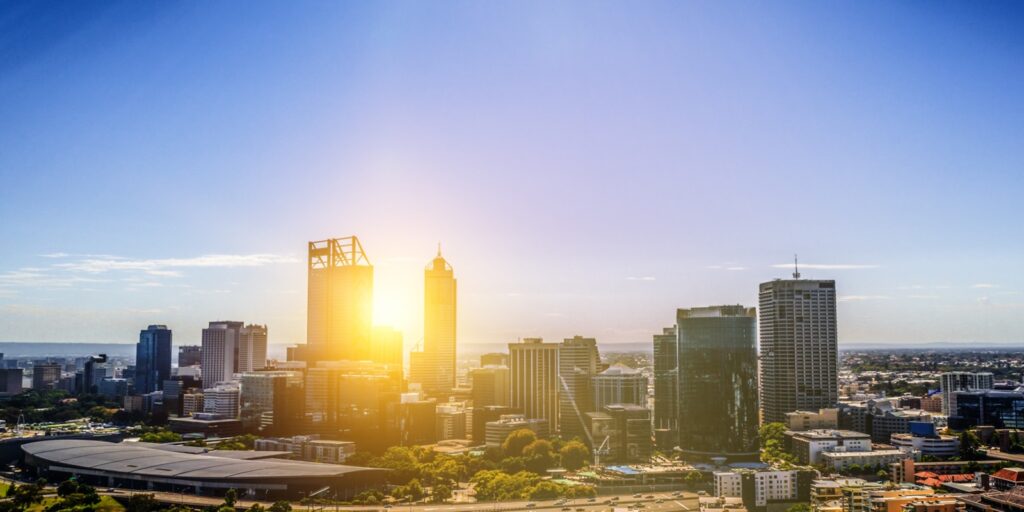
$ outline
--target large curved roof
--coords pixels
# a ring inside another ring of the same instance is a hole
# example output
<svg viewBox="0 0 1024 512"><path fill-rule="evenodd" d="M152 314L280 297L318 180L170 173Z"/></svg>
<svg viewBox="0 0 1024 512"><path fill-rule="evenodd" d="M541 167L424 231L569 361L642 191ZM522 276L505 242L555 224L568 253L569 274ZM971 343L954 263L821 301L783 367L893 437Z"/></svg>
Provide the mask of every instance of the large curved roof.
<svg viewBox="0 0 1024 512"><path fill-rule="evenodd" d="M340 477L354 473L383 471L379 469L289 460L247 460L218 456L213 452L200 454L169 451L138 443L117 443L89 440L51 440L25 444L22 448L27 454L53 465L97 471L144 476L204 480L253 480Z"/></svg>

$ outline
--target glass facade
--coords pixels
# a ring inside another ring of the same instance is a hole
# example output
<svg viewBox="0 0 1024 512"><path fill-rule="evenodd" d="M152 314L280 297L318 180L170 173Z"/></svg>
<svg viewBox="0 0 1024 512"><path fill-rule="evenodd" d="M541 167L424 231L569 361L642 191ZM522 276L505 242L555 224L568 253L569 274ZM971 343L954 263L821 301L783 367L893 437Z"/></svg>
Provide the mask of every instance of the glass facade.
<svg viewBox="0 0 1024 512"><path fill-rule="evenodd" d="M161 325L151 325L145 330L141 331L136 353L136 364L134 386L135 394L145 394L161 389L164 381L171 379L171 371L172 331L165 326Z"/></svg>
<svg viewBox="0 0 1024 512"><path fill-rule="evenodd" d="M738 306L717 306L704 308L682 309L677 311L678 361L678 411L679 445L688 460L705 460L715 457L725 457L729 462L750 461L759 459L758 428L758 402L755 309Z"/></svg>

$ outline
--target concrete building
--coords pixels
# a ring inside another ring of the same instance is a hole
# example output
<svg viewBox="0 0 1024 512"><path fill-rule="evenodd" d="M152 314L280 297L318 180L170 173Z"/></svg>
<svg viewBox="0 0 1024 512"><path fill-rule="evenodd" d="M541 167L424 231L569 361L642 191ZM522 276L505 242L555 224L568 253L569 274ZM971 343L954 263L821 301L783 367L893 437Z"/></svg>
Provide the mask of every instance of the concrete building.
<svg viewBox="0 0 1024 512"><path fill-rule="evenodd" d="M788 431L799 431L829 429L839 429L838 410L834 408L821 409L817 412L805 411L797 411L785 413L785 423Z"/></svg>
<svg viewBox="0 0 1024 512"><path fill-rule="evenodd" d="M510 361L510 390L511 406L522 411L527 419L545 419L548 429L557 433L559 426L558 420L559 408L558 396L559 344L545 343L539 338L525 338L520 343L509 343Z"/></svg>
<svg viewBox="0 0 1024 512"><path fill-rule="evenodd" d="M203 382L206 387L211 388L218 383L232 380L237 368L238 347L240 332L243 327L243 322L233 321L216 321L209 323L209 327L202 330L202 370Z"/></svg>
<svg viewBox="0 0 1024 512"><path fill-rule="evenodd" d="M184 345L178 347L178 353L177 364L179 368L191 366L198 366L202 364L202 348L198 345Z"/></svg>
<svg viewBox="0 0 1024 512"><path fill-rule="evenodd" d="M315 435L301 435L285 438L263 438L255 440L255 451L283 451L291 453L293 459L332 464L344 464L347 458L356 452L356 444L348 441L324 440Z"/></svg>
<svg viewBox="0 0 1024 512"><path fill-rule="evenodd" d="M811 430L807 431L787 431L785 435L785 442L787 451L793 454L800 464L817 464L821 462L823 454L830 452L867 452L872 450L872 442L869 435L858 432L843 430Z"/></svg>
<svg viewBox="0 0 1024 512"><path fill-rule="evenodd" d="M765 422L784 422L786 413L801 410L815 410L834 407L838 401L838 366L836 297L835 280L801 280L798 272L794 272L794 280L779 279L761 284L759 288L760 326L760 375L762 416Z"/></svg>
<svg viewBox="0 0 1024 512"><path fill-rule="evenodd" d="M656 431L675 432L678 426L677 396L678 388L677 376L678 372L677 355L677 336L675 327L663 328L663 333L653 335L654 389L654 427ZM667 440L668 436L662 436L670 446L658 446L663 450L671 449L675 444L675 440Z"/></svg>
<svg viewBox="0 0 1024 512"><path fill-rule="evenodd" d="M240 379L240 418L247 429L269 429L277 423L296 423L301 420L304 378L303 372L276 370L243 373Z"/></svg>
<svg viewBox="0 0 1024 512"><path fill-rule="evenodd" d="M905 433L910 432L910 423L933 422L931 414L920 410L900 409L894 403L895 399L876 399L859 402L843 402L839 404L839 416L840 428L852 430L869 434L875 443L888 443L893 433Z"/></svg>
<svg viewBox="0 0 1024 512"><path fill-rule="evenodd" d="M725 457L731 462L759 460L758 427L758 403L755 309L738 306L714 306L678 310L676 327L678 335L678 408L679 446L687 460L705 460L715 457Z"/></svg>
<svg viewBox="0 0 1024 512"><path fill-rule="evenodd" d="M475 445L483 445L486 441L486 423L500 420L502 416L513 415L522 415L520 410L505 406L488 406L478 407L474 406L471 415L471 436Z"/></svg>
<svg viewBox="0 0 1024 512"><path fill-rule="evenodd" d="M606 405L621 404L631 404L646 407L647 402L648 380L640 371L626 366L617 364L610 367L592 378L593 396L593 410L602 410Z"/></svg>
<svg viewBox="0 0 1024 512"><path fill-rule="evenodd" d="M835 451L822 453L820 463L831 470L842 473L852 466L858 466L862 468L885 468L893 463L897 463L908 458L920 459L920 453L915 451L909 451L898 449L881 449L883 450L860 451L849 452Z"/></svg>
<svg viewBox="0 0 1024 512"><path fill-rule="evenodd" d="M229 383L220 383L213 387L204 389L203 394L204 400L203 412L214 415L218 418L229 419L238 418L239 414L240 400L240 389L238 385Z"/></svg>
<svg viewBox="0 0 1024 512"><path fill-rule="evenodd" d="M10 397L22 393L23 389L23 370L19 368L0 368L0 397Z"/></svg>
<svg viewBox="0 0 1024 512"><path fill-rule="evenodd" d="M448 403L437 404L435 412L435 437L436 441L441 441L467 438L467 417L465 404L461 402L446 402Z"/></svg>
<svg viewBox="0 0 1024 512"><path fill-rule="evenodd" d="M498 352L496 353L492 353L482 354L480 357L480 367L495 366L508 366L509 362L509 355L506 353Z"/></svg>
<svg viewBox="0 0 1024 512"><path fill-rule="evenodd" d="M602 463L645 463L649 461L653 450L650 409L634 404L615 404L603 406L599 411L587 413L590 431L589 436L593 441L594 450Z"/></svg>
<svg viewBox="0 0 1024 512"><path fill-rule="evenodd" d="M200 413L204 411L204 395L201 393L194 392L190 393L184 393L182 396L182 417L191 417L196 413Z"/></svg>
<svg viewBox="0 0 1024 512"><path fill-rule="evenodd" d="M722 471L713 473L714 483L714 495L719 497L742 498L748 510L763 509L772 503L797 502L806 502L810 500L811 483L815 473L808 470L736 469L731 471Z"/></svg>
<svg viewBox="0 0 1024 512"><path fill-rule="evenodd" d="M236 367L234 369L235 373L249 372L262 369L266 366L267 360L268 333L266 325L259 325L251 324L243 327L239 330L238 338Z"/></svg>
<svg viewBox="0 0 1024 512"><path fill-rule="evenodd" d="M373 268L358 239L353 237L308 242L307 327L306 345L300 350L293 352L293 357L310 362L344 360L362 361L372 359L373 279Z"/></svg>
<svg viewBox="0 0 1024 512"><path fill-rule="evenodd" d="M509 368L504 366L488 366L481 368L470 370L471 394L474 409L492 406L508 406L510 402L509 391L510 391Z"/></svg>
<svg viewBox="0 0 1024 512"><path fill-rule="evenodd" d="M498 420L487 422L485 428L485 442L488 447L500 447L504 442L508 435L517 430L524 429L532 430L538 438L548 438L550 431L547 421L543 419L531 419L519 414L513 414L509 415L502 415Z"/></svg>
<svg viewBox="0 0 1024 512"><path fill-rule="evenodd" d="M50 390L55 389L59 385L62 374L62 365L55 363L33 364L32 373L32 389L37 390Z"/></svg>
<svg viewBox="0 0 1024 512"><path fill-rule="evenodd" d="M578 336L566 339L558 346L559 426L562 437L566 439L579 438L590 445L586 413L596 410L593 401L592 379L598 372L601 365L599 352L595 339Z"/></svg>
<svg viewBox="0 0 1024 512"><path fill-rule="evenodd" d="M922 454L940 459L945 459L958 456L960 451L959 437L935 433L933 424L927 423L927 427L932 427L930 432L912 433L892 433L890 444L897 448L907 451L916 450Z"/></svg>
<svg viewBox="0 0 1024 512"><path fill-rule="evenodd" d="M140 332L139 340L136 346L136 355L134 384L135 394L145 394L162 389L162 383L171 377L172 343L172 331L164 325L149 325L147 329Z"/></svg>
<svg viewBox="0 0 1024 512"><path fill-rule="evenodd" d="M989 372L947 372L940 375L940 387L942 395L942 413L948 416L954 415L957 409L955 401L956 397L955 393L959 391L981 391L994 389L994 375Z"/></svg>

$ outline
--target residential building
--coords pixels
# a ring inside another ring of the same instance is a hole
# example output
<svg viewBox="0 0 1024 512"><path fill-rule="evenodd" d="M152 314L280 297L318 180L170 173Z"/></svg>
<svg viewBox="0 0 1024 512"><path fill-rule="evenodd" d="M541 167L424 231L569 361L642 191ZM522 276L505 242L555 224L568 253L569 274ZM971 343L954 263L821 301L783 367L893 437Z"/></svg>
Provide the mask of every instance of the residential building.
<svg viewBox="0 0 1024 512"><path fill-rule="evenodd" d="M342 238L308 242L307 327L306 345L300 350L293 352L293 357L310 362L344 360L362 361L372 359L373 277L373 268L358 239L354 236Z"/></svg>
<svg viewBox="0 0 1024 512"><path fill-rule="evenodd" d="M821 409L817 412L805 411L799 411L789 412L785 414L785 423L788 431L799 431L829 429L839 429L838 409L832 408L827 409Z"/></svg>
<svg viewBox="0 0 1024 512"><path fill-rule="evenodd" d="M240 389L238 385L231 383L219 383L212 387L204 389L203 394L203 412L214 415L217 419L233 419L238 418L239 414L240 396Z"/></svg>
<svg viewBox="0 0 1024 512"><path fill-rule="evenodd" d="M730 462L759 459L758 427L758 402L755 309L738 306L714 306L678 310L676 327L678 338L678 406L679 446L687 460L699 460L725 456Z"/></svg>
<svg viewBox="0 0 1024 512"><path fill-rule="evenodd" d="M558 421L559 405L558 397L559 343L544 343L541 338L525 338L521 342L509 344L510 360L510 395L512 407L522 410L527 419L543 419L551 432L557 432L559 425Z"/></svg>
<svg viewBox="0 0 1024 512"><path fill-rule="evenodd" d="M140 332L139 339L136 348L136 356L134 386L136 394L145 394L162 389L162 382L171 377L172 344L172 331L164 325L149 325L147 329Z"/></svg>
<svg viewBox="0 0 1024 512"><path fill-rule="evenodd" d="M893 463L897 463L908 458L920 459L920 453L916 451L909 451L901 449L880 449L882 450L859 451L838 451L822 452L820 459L820 463L831 470L842 473L854 465L862 468L885 468Z"/></svg>
<svg viewBox="0 0 1024 512"><path fill-rule="evenodd" d="M714 481L714 495L721 497L742 498L747 510L762 509L772 503L789 502L808 502L811 498L811 485L815 472L810 470L736 469L730 471L721 471L713 473Z"/></svg>
<svg viewBox="0 0 1024 512"><path fill-rule="evenodd" d="M566 339L558 346L558 366L559 426L562 437L566 439L579 438L590 445L586 413L596 410L593 401L592 379L598 372L601 365L599 352L595 339L578 336Z"/></svg>
<svg viewBox="0 0 1024 512"><path fill-rule="evenodd" d="M785 436L785 443L787 451L793 454L798 462L802 464L817 464L822 462L823 453L834 452L867 452L872 450L872 443L869 435L847 430L810 430L808 431L786 431Z"/></svg>
<svg viewBox="0 0 1024 512"><path fill-rule="evenodd" d="M538 438L547 438L550 431L547 420L541 419L532 419L520 414L511 414L507 415L502 415L498 420L487 422L485 426L485 442L488 447L500 447L504 442L508 435L517 430L524 429L532 430Z"/></svg>
<svg viewBox="0 0 1024 512"><path fill-rule="evenodd" d="M647 403L648 379L639 370L619 364L610 367L592 378L593 385L593 410L600 410L607 405L618 404L631 404L645 407Z"/></svg>
<svg viewBox="0 0 1024 512"><path fill-rule="evenodd" d="M760 326L760 366L761 404L764 422L784 422L786 413L801 410L815 410L834 407L838 401L838 360L836 295L835 280L800 280L799 272L794 272L794 280L777 279L759 285Z"/></svg>
<svg viewBox="0 0 1024 512"><path fill-rule="evenodd" d="M356 452L356 444L349 441L325 440L315 435L298 435L293 437L277 438L264 438L255 440L255 451L284 451L291 452L293 459L332 464L344 464L347 458Z"/></svg>
<svg viewBox="0 0 1024 512"><path fill-rule="evenodd" d="M234 373L249 372L262 369L266 366L267 359L268 334L266 325L249 324L241 328L238 333L237 358Z"/></svg>
<svg viewBox="0 0 1024 512"><path fill-rule="evenodd" d="M243 322L233 321L215 321L209 323L209 327L202 330L202 370L203 382L206 387L211 388L218 383L232 380L237 368L238 345L240 332L243 327Z"/></svg>
<svg viewBox="0 0 1024 512"><path fill-rule="evenodd" d="M959 391L981 391L994 389L994 375L989 372L970 372L958 371L956 372L948 372L940 374L940 387L942 395L942 413L948 416L955 415L957 409L955 393Z"/></svg>
<svg viewBox="0 0 1024 512"><path fill-rule="evenodd" d="M1020 490L1024 492L1024 468L1018 467L1002 468L990 476L990 482L993 489L1000 491Z"/></svg>

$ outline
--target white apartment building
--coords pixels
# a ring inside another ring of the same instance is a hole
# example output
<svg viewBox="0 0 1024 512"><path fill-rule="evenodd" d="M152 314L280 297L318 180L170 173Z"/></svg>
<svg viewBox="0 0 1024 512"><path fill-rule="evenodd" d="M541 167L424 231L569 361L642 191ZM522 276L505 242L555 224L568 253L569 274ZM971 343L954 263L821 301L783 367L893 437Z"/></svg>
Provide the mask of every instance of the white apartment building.
<svg viewBox="0 0 1024 512"><path fill-rule="evenodd" d="M237 418L239 414L240 396L240 390L237 384L230 383L221 383L212 388L205 389L203 393L203 412L213 414L223 418Z"/></svg>
<svg viewBox="0 0 1024 512"><path fill-rule="evenodd" d="M794 470L736 470L727 472L714 472L715 485L714 490L716 497L743 497L743 479L752 479L754 483L754 501L757 506L765 506L770 502L789 501L796 500L798 496L798 472Z"/></svg>

